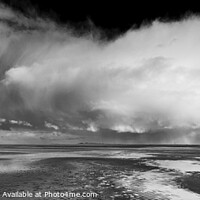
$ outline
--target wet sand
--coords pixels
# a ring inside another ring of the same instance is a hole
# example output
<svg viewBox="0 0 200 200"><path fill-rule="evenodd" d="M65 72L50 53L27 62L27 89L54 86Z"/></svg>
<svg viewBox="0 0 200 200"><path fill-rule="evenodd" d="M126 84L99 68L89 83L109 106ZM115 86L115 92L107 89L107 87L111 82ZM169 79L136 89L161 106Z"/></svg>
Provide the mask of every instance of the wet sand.
<svg viewBox="0 0 200 200"><path fill-rule="evenodd" d="M92 147L78 148L44 148L40 147L34 148L16 148L11 147L1 149L0 154L0 199L8 199L2 197L3 192L29 191L35 193L39 191L43 194L48 191L55 192L88 192L97 193L98 197L92 198L76 198L78 199L97 199L106 200L113 199L117 200L136 199L146 200L151 199L159 199L166 200L170 199L177 200L200 199L200 191L199 187L200 181L200 160L199 158L200 148L196 147L187 148L185 147L177 147L171 148L167 147L119 148L96 148ZM67 199L65 198L49 198L43 196L42 198L29 198L32 199Z"/></svg>

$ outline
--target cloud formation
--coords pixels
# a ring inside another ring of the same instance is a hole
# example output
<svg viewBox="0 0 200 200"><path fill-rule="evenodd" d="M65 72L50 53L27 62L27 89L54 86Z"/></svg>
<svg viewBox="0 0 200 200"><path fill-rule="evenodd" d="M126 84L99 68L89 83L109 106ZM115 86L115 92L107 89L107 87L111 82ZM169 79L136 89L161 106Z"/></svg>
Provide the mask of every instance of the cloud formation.
<svg viewBox="0 0 200 200"><path fill-rule="evenodd" d="M26 17L2 5L0 11L0 98L0 118L26 120L32 124L39 124L49 120L59 126L60 123L72 130L86 130L94 132L100 129L109 129L121 132L143 132L165 128L188 126L199 126L200 122L200 36L200 18L196 16L191 16L180 21L170 22L155 21L148 25L137 29L130 30L113 41L102 41L90 33L79 36L66 25L61 26L50 20L38 18L34 19Z"/></svg>

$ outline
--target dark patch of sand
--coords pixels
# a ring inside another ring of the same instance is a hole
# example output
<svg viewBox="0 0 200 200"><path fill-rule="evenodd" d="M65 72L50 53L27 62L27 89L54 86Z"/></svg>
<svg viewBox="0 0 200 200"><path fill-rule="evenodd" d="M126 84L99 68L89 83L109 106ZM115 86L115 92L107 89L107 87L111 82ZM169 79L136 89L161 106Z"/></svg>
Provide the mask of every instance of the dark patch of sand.
<svg viewBox="0 0 200 200"><path fill-rule="evenodd" d="M196 193L200 194L200 173L198 172L189 172L191 173L187 173L187 174L182 176L175 179L178 184L183 188L188 189Z"/></svg>

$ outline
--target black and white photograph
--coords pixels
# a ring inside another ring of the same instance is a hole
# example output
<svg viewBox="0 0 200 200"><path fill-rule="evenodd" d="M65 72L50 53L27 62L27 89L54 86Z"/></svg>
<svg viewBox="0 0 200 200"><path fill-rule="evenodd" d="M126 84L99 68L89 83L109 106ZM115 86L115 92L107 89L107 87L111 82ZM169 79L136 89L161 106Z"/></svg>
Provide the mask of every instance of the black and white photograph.
<svg viewBox="0 0 200 200"><path fill-rule="evenodd" d="M175 4L175 2L163 1L158 2L150 1L107 1L48 0L0 0L0 199L51 200L200 200L200 7L191 2Z"/></svg>

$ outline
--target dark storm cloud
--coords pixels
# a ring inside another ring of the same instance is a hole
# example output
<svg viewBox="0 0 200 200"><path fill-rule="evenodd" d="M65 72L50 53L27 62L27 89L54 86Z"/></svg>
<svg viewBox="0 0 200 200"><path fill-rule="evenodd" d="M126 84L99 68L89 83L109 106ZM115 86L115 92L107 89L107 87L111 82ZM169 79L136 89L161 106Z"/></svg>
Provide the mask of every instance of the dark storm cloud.
<svg viewBox="0 0 200 200"><path fill-rule="evenodd" d="M39 126L49 120L58 125L66 126L70 130L95 132L101 129L109 129L118 132L134 132L141 133L159 129L197 125L200 121L200 115L198 111L200 107L199 78L199 71L200 61L199 57L200 47L200 17L192 17L176 22L164 23L156 21L149 25L136 30L130 30L124 35L113 41L102 41L90 33L78 36L67 25L62 27L51 20L39 18L28 18L2 5L0 11L0 91L0 118L13 118L26 120L35 125Z"/></svg>

